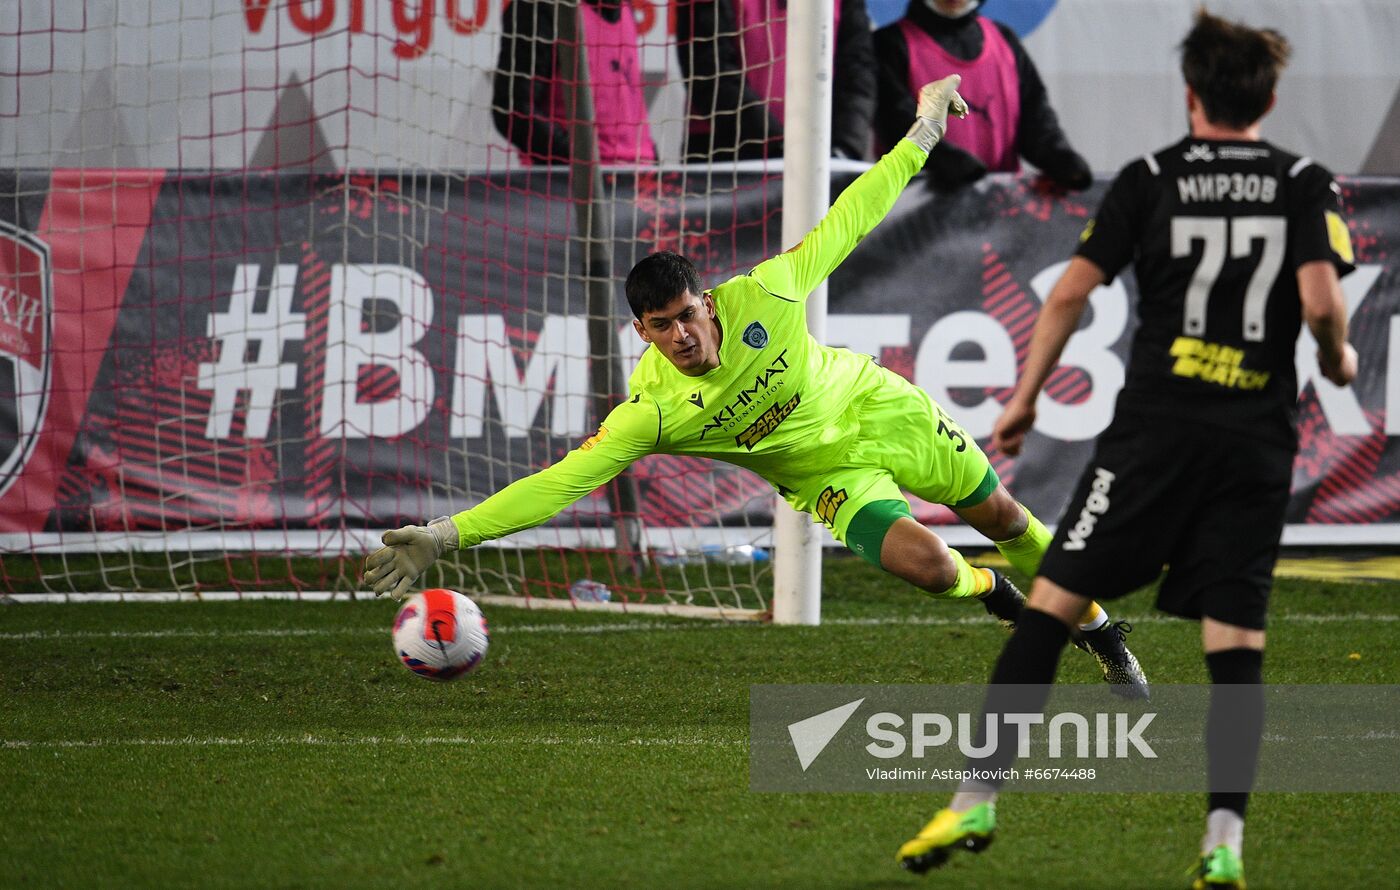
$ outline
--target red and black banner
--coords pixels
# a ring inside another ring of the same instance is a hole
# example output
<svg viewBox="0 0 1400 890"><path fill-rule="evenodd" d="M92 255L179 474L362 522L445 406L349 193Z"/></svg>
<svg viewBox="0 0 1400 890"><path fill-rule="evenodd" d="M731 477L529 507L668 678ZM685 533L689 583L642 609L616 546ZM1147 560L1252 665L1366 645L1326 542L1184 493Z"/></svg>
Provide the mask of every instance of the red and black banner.
<svg viewBox="0 0 1400 890"><path fill-rule="evenodd" d="M125 546L153 534L248 533L249 546L287 546L297 533L372 530L464 509L578 444L592 431L585 250L573 237L575 211L563 173L278 175L87 171L22 172L0 177L0 546L7 550ZM831 340L869 354L924 387L983 442L1024 361L1038 308L1103 192L1048 197L1021 180L1001 179L948 198L912 186L889 217L834 274L830 285ZM1400 182L1354 181L1343 184L1359 269L1344 282L1362 374L1348 391L1319 381L1308 344L1299 344L1300 438L1288 541L1328 543L1400 542L1400 369L1390 370L1391 347L1400 348L1400 285L1389 255L1400 241ZM612 179L616 317L627 367L641 353L619 283L636 258L663 247L690 255L708 281L720 281L778 251L780 178L738 173L721 192L714 176L651 172ZM1133 324L1134 281L1127 276L1092 297L1092 311L1049 384L1038 427L1021 459L991 458L1012 491L1053 524L1112 409ZM636 467L645 526L766 526L773 504L765 484L736 468L656 455ZM555 521L563 528L604 529L612 525L604 497L589 497ZM950 521L943 508L918 504L921 519Z"/></svg>

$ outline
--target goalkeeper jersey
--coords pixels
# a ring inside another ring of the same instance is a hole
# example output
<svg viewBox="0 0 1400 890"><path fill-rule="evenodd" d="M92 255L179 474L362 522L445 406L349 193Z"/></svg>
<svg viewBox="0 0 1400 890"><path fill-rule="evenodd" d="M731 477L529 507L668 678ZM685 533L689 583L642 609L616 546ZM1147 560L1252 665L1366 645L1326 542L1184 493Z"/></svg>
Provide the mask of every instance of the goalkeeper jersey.
<svg viewBox="0 0 1400 890"><path fill-rule="evenodd" d="M819 344L807 331L805 299L885 216L927 155L906 138L841 194L819 225L798 246L711 290L722 334L718 367L698 377L683 375L654 346L647 349L629 382L629 398L609 413L596 434L555 464L509 485L474 508L453 516L463 548L539 525L611 479L640 457L656 453L715 458L753 471L782 491L794 490L803 481L839 465L861 434L860 407L865 398L888 380L869 357Z"/></svg>

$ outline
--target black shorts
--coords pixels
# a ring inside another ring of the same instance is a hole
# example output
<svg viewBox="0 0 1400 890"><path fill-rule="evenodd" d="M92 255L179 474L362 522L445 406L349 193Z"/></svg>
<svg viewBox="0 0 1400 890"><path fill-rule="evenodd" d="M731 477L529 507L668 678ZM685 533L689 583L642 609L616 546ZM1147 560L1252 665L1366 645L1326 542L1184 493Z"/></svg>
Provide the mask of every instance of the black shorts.
<svg viewBox="0 0 1400 890"><path fill-rule="evenodd" d="M1079 482L1040 568L1040 575L1073 592L1098 599L1113 599L1151 583L1167 567L1156 607L1171 614L1198 619L1204 616L1244 628L1263 629L1289 494L1293 456L1291 449L1228 431L1170 418L1118 417L1099 438L1094 455Z"/></svg>

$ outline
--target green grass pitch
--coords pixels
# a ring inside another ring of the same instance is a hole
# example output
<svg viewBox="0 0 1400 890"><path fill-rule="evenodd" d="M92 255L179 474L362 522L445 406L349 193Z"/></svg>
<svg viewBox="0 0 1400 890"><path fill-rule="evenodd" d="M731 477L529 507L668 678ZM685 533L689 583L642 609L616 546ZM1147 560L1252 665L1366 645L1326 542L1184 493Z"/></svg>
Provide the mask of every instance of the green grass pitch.
<svg viewBox="0 0 1400 890"><path fill-rule="evenodd" d="M1201 796L1155 794L1018 795L1003 800L997 843L921 879L898 870L893 853L944 802L943 794L759 794L747 790L748 685L755 683L968 683L984 681L1005 636L975 605L932 602L851 558L828 561L823 627L794 628L489 608L493 646L481 671L456 683L437 685L412 676L392 658L387 631L395 606L388 602L27 605L0 609L0 887L522 887L1185 888L1203 822ZM1400 877L1400 795L1263 795L1252 800L1245 859L1251 887L1395 886ZM1393 683L1400 674L1398 586L1280 581L1275 594L1265 677L1277 683ZM1204 683L1196 624L1149 616L1150 592L1112 604L1115 616L1139 620L1130 641L1154 683ZM1091 660L1071 650L1062 662L1062 682L1100 682Z"/></svg>

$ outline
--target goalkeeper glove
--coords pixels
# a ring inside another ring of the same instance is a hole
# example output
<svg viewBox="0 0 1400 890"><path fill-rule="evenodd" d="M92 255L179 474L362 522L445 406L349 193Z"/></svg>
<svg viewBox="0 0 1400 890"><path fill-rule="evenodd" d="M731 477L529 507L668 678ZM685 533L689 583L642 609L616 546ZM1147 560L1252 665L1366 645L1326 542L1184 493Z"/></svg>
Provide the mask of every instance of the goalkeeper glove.
<svg viewBox="0 0 1400 890"><path fill-rule="evenodd" d="M457 528L449 517L440 517L423 526L411 525L388 531L382 537L383 547L367 557L364 578L378 596L390 595L396 600L403 600L411 584L447 550L458 549L460 539Z"/></svg>
<svg viewBox="0 0 1400 890"><path fill-rule="evenodd" d="M919 91L917 103L917 118L905 136L921 147L927 154L945 134L947 117L950 112L963 119L968 113L968 107L957 91L962 78L955 74L925 85Z"/></svg>

